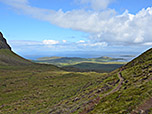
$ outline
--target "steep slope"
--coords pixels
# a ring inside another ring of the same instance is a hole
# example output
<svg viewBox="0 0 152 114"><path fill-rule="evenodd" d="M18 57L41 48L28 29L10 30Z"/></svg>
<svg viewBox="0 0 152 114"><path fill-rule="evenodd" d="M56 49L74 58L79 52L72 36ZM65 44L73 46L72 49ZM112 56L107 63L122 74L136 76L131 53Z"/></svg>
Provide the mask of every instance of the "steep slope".
<svg viewBox="0 0 152 114"><path fill-rule="evenodd" d="M152 61L152 48L149 49L143 53L133 60L129 62L124 66L123 65L123 69L129 68L134 66L144 64L144 63ZM150 66L151 66L151 65L150 64Z"/></svg>
<svg viewBox="0 0 152 114"><path fill-rule="evenodd" d="M0 65L30 65L35 64L25 59L14 53L11 49L11 48L7 43L6 39L4 38L2 33L0 31Z"/></svg>
<svg viewBox="0 0 152 114"><path fill-rule="evenodd" d="M35 64L23 58L16 54L12 51L8 49L0 49L0 65L30 65Z"/></svg>
<svg viewBox="0 0 152 114"><path fill-rule="evenodd" d="M11 48L7 43L6 39L4 38L2 33L0 31L0 49L7 49L11 50Z"/></svg>
<svg viewBox="0 0 152 114"><path fill-rule="evenodd" d="M124 80L119 91L118 91L103 98L93 109L94 110L90 112L92 113L103 113L110 114L108 113L120 114L124 113L124 114L128 113L137 114L141 113L144 114L151 114L152 112L152 49L149 49L149 50L145 52L138 57L133 60L121 68L120 69L117 73L121 73Z"/></svg>

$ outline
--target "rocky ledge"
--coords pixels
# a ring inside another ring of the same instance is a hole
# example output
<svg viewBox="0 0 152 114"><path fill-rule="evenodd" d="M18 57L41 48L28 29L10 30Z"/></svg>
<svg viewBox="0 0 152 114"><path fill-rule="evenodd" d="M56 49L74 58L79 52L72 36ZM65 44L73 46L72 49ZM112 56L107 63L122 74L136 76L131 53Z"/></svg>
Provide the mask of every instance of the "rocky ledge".
<svg viewBox="0 0 152 114"><path fill-rule="evenodd" d="M6 39L4 38L2 33L0 31L0 49L7 49L11 50L11 48L7 43Z"/></svg>

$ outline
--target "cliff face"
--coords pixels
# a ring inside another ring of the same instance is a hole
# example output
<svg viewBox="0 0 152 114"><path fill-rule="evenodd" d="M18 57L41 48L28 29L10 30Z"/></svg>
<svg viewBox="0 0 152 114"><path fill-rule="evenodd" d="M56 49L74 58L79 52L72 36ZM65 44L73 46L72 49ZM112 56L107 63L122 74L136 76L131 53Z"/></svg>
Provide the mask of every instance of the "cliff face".
<svg viewBox="0 0 152 114"><path fill-rule="evenodd" d="M11 50L11 48L7 43L6 39L4 38L2 33L0 31L0 49L7 49Z"/></svg>
<svg viewBox="0 0 152 114"><path fill-rule="evenodd" d="M34 65L34 63L32 63L32 62L21 57L12 51L11 48L4 37L3 36L3 35L0 31L0 66L14 66L18 65L19 66Z"/></svg>

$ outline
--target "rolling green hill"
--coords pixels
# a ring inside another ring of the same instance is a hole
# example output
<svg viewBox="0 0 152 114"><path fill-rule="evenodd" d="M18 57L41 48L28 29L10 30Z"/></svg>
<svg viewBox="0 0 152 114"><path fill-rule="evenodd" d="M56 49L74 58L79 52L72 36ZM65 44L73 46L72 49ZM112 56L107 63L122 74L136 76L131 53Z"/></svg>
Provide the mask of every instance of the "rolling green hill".
<svg viewBox="0 0 152 114"><path fill-rule="evenodd" d="M53 64L58 66L62 66L71 65L84 62L111 62L121 60L125 60L122 58L114 58L103 56L104 57L94 58L87 58L73 57L45 57L39 58L34 62L44 63Z"/></svg>
<svg viewBox="0 0 152 114"><path fill-rule="evenodd" d="M114 58L103 56L104 57L94 58L87 58L71 57L58 57L54 56L56 57L45 57L39 58L35 61L33 62L47 64L52 64L62 68L63 69L67 71L78 72L86 72L93 71L102 73L106 72L110 72L120 67L125 64L127 63L125 62L118 62L118 60L125 60L122 58Z"/></svg>

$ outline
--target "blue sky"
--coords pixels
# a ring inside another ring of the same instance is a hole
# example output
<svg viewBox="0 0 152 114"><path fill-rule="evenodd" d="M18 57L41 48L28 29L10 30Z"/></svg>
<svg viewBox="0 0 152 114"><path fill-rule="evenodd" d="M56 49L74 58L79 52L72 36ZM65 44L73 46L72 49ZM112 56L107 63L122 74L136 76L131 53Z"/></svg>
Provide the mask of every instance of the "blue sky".
<svg viewBox="0 0 152 114"><path fill-rule="evenodd" d="M152 47L152 1L150 0L44 0L0 0L0 30L5 36L15 52L27 58L31 56L53 56L57 55L62 56L72 56L72 53L76 52L81 52L90 53L95 52L104 54L101 52L118 53L134 53L136 54L142 52L148 48Z"/></svg>

